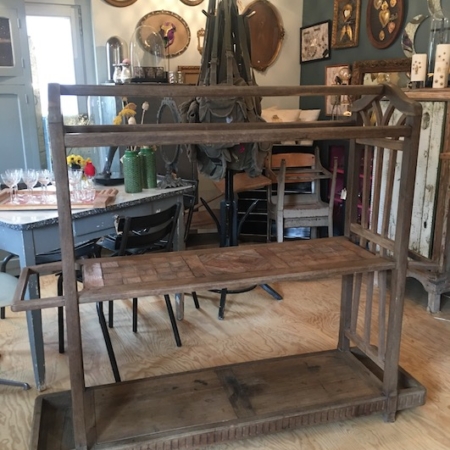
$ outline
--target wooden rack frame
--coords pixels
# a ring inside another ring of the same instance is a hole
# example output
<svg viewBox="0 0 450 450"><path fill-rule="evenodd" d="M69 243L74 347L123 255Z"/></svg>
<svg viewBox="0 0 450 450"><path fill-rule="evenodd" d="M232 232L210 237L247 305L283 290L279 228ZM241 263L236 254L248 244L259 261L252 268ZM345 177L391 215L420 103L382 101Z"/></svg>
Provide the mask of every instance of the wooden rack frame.
<svg viewBox="0 0 450 450"><path fill-rule="evenodd" d="M26 288L26 281L36 268L25 268L21 275L14 310L37 309L62 305L66 307L71 391L41 396L37 399L31 449L135 449L190 448L308 425L329 422L374 413L383 413L386 421L394 421L397 411L424 404L425 388L399 368L399 357L410 222L422 107L391 85L369 86L226 87L222 86L199 87L166 85L66 86L51 84L49 88L49 130L56 176L65 298L21 300ZM163 256L175 269L176 277L168 283L164 277L144 278L148 269L158 273L161 255L145 255L136 265L133 257L115 258L115 269L107 259L86 260L83 266L84 288L79 292L76 284L70 200L65 157L66 147L155 144L278 141L304 139L350 139L345 237L296 242L177 252ZM85 387L79 305L85 303L208 288L237 288L251 284L315 279L342 275L341 317L336 349L321 352L232 365L102 386ZM354 102L352 120L286 124L270 123L64 126L60 106L61 96L67 96L167 97L301 96L348 95L361 98ZM366 184L359 191L359 169L362 152L377 153L377 164L364 166ZM386 218L393 213L397 216L395 237L389 238ZM126 266L137 270L132 284L118 283L118 277L126 278ZM400 167L400 190L392 191L395 168ZM382 161L388 161L388 175L382 180ZM393 195L399 196L397 211L392 211ZM66 420L51 422L56 410ZM360 202L363 213L359 224L357 210ZM393 120L394 110L400 111L400 119ZM389 103L387 108L380 108L380 101ZM378 326L374 327L374 314L378 316ZM236 263L245 268L236 273Z"/></svg>

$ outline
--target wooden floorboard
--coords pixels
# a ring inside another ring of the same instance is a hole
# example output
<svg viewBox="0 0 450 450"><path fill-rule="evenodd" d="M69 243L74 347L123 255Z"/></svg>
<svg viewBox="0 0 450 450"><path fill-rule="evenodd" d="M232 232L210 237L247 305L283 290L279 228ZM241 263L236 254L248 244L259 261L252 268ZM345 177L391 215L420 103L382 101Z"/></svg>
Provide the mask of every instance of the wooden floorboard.
<svg viewBox="0 0 450 450"><path fill-rule="evenodd" d="M186 298L185 320L179 324L183 347L176 348L162 297L143 298L139 303L139 331L134 335L131 330L131 301L116 302L115 327L111 334L123 380L130 380L267 358L328 350L336 347L339 313L340 282L337 278L311 282L280 283L273 286L284 296L283 302L275 301L259 287L248 293L228 296L225 321L217 321L218 295L205 291L199 292L201 309L196 311L190 298ZM427 388L427 401L424 406L399 412L396 423L386 424L379 415L350 419L343 422L315 426L204 447L216 450L298 450L381 450L448 449L450 440L448 425L450 421L450 352L448 342L450 331L450 301L443 301L443 312L434 317L426 312L427 297L416 280L409 280L407 293L400 360L402 367ZM24 450L29 448L35 399L39 394L35 388L28 391L0 385L0 450ZM7 312L7 319L0 322L0 376L34 384L24 313ZM114 382L100 333L94 305L81 306L86 379L88 386ZM68 390L69 384L67 356L58 354L56 309L43 310L48 388L44 394ZM49 291L53 293L55 276L45 278Z"/></svg>

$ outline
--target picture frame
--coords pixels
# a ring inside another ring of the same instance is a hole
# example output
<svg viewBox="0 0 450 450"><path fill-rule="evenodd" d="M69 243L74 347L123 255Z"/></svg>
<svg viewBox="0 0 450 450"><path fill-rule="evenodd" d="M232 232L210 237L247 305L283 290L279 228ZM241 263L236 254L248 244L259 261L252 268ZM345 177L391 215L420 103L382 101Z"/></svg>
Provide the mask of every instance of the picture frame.
<svg viewBox="0 0 450 450"><path fill-rule="evenodd" d="M182 73L183 75L184 84L193 85L197 85L198 80L199 78L201 66L194 66L178 65L178 71Z"/></svg>
<svg viewBox="0 0 450 450"><path fill-rule="evenodd" d="M331 47L335 49L357 47L359 43L360 21L361 0L334 0L334 10L332 28L332 40Z"/></svg>
<svg viewBox="0 0 450 450"><path fill-rule="evenodd" d="M189 6L195 6L200 4L204 1L202 0L181 0L181 2Z"/></svg>
<svg viewBox="0 0 450 450"><path fill-rule="evenodd" d="M368 0L366 15L367 34L372 45L378 49L383 49L387 48L393 44L398 36L403 24L405 10L404 5L404 0Z"/></svg>
<svg viewBox="0 0 450 450"><path fill-rule="evenodd" d="M280 53L285 35L282 19L280 14L275 6L266 0L254 0L246 6L242 14L249 18L248 23L248 29L250 34L251 52L250 50L252 68L261 72L265 72L275 61Z"/></svg>
<svg viewBox="0 0 450 450"><path fill-rule="evenodd" d="M331 23L330 19L325 21L300 28L300 64L305 63L323 60L330 59L331 55L330 48L331 50L331 34L330 36Z"/></svg>
<svg viewBox="0 0 450 450"><path fill-rule="evenodd" d="M131 5L137 1L138 0L105 0L105 2L112 6L119 7L126 7Z"/></svg>
<svg viewBox="0 0 450 450"><path fill-rule="evenodd" d="M347 69L347 73L351 73L351 69L349 64L336 64L334 65L330 65L325 67L325 85L328 86L336 85L336 77L339 76L339 72L344 69ZM325 105L324 112L325 110L325 115L329 116L333 115L333 103L334 105L333 98L334 96L329 95L324 97L325 101Z"/></svg>
<svg viewBox="0 0 450 450"><path fill-rule="evenodd" d="M389 82L402 88L406 87L410 80L411 62L411 58L392 58L394 59L374 60L364 60L354 62L352 66L352 75L350 84L363 85L377 84L380 82Z"/></svg>
<svg viewBox="0 0 450 450"><path fill-rule="evenodd" d="M137 36L139 43L144 50L149 51L147 40L150 28L144 26L149 25L158 32L168 25L172 26L175 31L173 42L168 44L166 48L165 58L172 58L180 55L186 51L189 45L191 37L191 33L188 25L182 17L172 11L162 10L157 10L147 14L140 19L136 27L140 30Z"/></svg>

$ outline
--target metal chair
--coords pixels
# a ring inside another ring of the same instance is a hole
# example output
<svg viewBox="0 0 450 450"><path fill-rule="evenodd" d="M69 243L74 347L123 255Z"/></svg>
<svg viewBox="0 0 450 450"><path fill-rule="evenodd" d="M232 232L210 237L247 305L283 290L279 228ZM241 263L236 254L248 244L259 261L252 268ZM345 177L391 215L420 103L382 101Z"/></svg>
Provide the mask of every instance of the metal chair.
<svg viewBox="0 0 450 450"><path fill-rule="evenodd" d="M11 305L16 287L18 282L17 278L12 275L2 272L0 272L0 306L2 313L2 319L5 318L5 308ZM4 385L21 387L25 390L31 389L30 388L29 384L24 382L19 382L11 380L5 379L0 378L0 385Z"/></svg>
<svg viewBox="0 0 450 450"><path fill-rule="evenodd" d="M101 248L97 244L97 239L92 240L81 243L75 246L74 253L76 259L81 259L101 256L100 255ZM59 248L44 254L36 255L36 264L39 265L61 261L62 256ZM64 307L58 307L58 337L59 353L65 353L64 336ZM57 296L63 296L63 281L62 272L57 274ZM81 282L82 280L81 271L77 271L77 280Z"/></svg>
<svg viewBox="0 0 450 450"><path fill-rule="evenodd" d="M281 243L284 239L284 229L291 227L311 227L311 238L316 237L317 227L327 226L329 237L333 236L333 210L337 169L337 158L334 162L333 173L323 167L320 161L318 147L314 153L292 153L274 154L267 160L266 174L276 186L276 192L271 184L268 188L268 200L267 241L271 241L271 221L276 220L277 241ZM330 201L326 202L321 199L320 184L323 180L331 180ZM289 190L289 186L303 184L308 185L307 192L299 193L295 189Z"/></svg>
<svg viewBox="0 0 450 450"><path fill-rule="evenodd" d="M178 203L167 209L150 215L135 217L118 217L116 223L117 234L104 237L99 241L99 245L111 252L111 257L142 254L150 252L169 252L173 250L173 240L180 211L182 205ZM106 324L102 304L98 304L97 309L102 330L116 381L120 381L120 377ZM165 294L164 297L176 344L179 348L182 345L169 294ZM132 326L133 332L137 332L138 298L132 298ZM113 328L113 301L109 301L109 327ZM195 307L199 308L198 298L194 291L193 296Z"/></svg>

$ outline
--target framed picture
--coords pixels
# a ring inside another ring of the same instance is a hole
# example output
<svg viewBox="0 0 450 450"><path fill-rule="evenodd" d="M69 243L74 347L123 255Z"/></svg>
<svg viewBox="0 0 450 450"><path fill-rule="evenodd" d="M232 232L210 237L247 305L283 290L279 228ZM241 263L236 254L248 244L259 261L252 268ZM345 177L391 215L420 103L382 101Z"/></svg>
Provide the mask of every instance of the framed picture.
<svg viewBox="0 0 450 450"><path fill-rule="evenodd" d="M404 15L404 0L368 0L366 15L367 29L368 36L371 43L375 48L384 49L393 44L399 33L403 23Z"/></svg>
<svg viewBox="0 0 450 450"><path fill-rule="evenodd" d="M184 84L196 85L197 84L200 73L200 66L192 66L178 65L178 72L182 72L183 76Z"/></svg>
<svg viewBox="0 0 450 450"><path fill-rule="evenodd" d="M358 46L359 40L360 16L361 0L334 0L334 11L332 29L332 48L334 49L355 47Z"/></svg>
<svg viewBox="0 0 450 450"><path fill-rule="evenodd" d="M142 17L137 24L138 32L137 37L139 43L144 50L151 52L147 39L152 29L152 28L162 35L165 46L165 57L170 58L178 56L185 52L188 47L191 37L190 30L185 20L180 16L174 12L163 10L157 10L149 13ZM144 26L149 25L149 27Z"/></svg>
<svg viewBox="0 0 450 450"><path fill-rule="evenodd" d="M396 85L402 88L406 88L410 80L411 62L411 58L394 58L396 59L370 60L357 61L353 63L352 70L351 84L364 85L378 84L384 82L388 82Z"/></svg>
<svg viewBox="0 0 450 450"><path fill-rule="evenodd" d="M300 63L310 62L328 59L331 57L330 52L330 43L331 39L330 32L331 21L327 20L327 21L316 23L316 24L300 28Z"/></svg>
<svg viewBox="0 0 450 450"><path fill-rule="evenodd" d="M350 75L351 73L349 64L336 64L336 65L325 66L325 85L328 86L343 84L350 84ZM340 96L333 96L325 96L325 114L330 117L336 111L336 107L340 105Z"/></svg>

